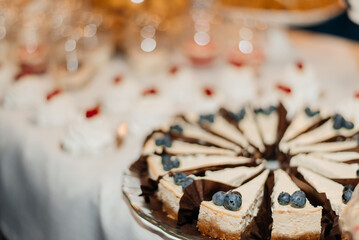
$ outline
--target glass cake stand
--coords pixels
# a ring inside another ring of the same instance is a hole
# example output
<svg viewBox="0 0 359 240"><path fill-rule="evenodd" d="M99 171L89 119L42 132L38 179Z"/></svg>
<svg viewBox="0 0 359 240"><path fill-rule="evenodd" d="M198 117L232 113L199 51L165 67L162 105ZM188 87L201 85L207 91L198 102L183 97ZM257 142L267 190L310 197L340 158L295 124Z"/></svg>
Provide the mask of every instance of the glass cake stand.
<svg viewBox="0 0 359 240"><path fill-rule="evenodd" d="M140 181L138 177L132 174L128 171L123 172L122 192L128 204L135 213L138 218L144 223L148 223L150 228L158 233L163 235L167 237L168 239L172 239L199 240L200 238L193 236L185 234L178 229L170 226L169 225L153 216L149 206L145 201L143 196L138 196L141 194Z"/></svg>

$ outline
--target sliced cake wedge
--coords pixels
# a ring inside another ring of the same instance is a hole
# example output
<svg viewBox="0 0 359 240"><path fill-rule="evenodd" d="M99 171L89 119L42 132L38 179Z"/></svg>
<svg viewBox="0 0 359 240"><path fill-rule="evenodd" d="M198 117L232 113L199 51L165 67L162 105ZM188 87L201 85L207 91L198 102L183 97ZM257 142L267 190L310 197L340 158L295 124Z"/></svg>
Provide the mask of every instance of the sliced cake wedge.
<svg viewBox="0 0 359 240"><path fill-rule="evenodd" d="M198 176L192 175L186 176L181 173L176 173L172 176L166 175L159 181L157 196L163 203L164 211L167 212L170 217L176 219L178 214L180 200L183 195L183 184L186 178L191 178L194 180L205 179L226 184L235 187L240 186L244 181L253 176L254 176L264 169L264 162L256 167L243 167L227 168L222 170L214 171L206 171L204 176Z"/></svg>
<svg viewBox="0 0 359 240"><path fill-rule="evenodd" d="M224 202L228 202L228 208L217 204L212 201L205 201L201 203L198 219L197 226L199 230L203 235L207 235L214 238L227 239L240 239L243 232L257 214L263 198L264 186L270 170L265 170L264 172L252 180L241 186L232 190L232 192L227 193L228 199L225 198Z"/></svg>
<svg viewBox="0 0 359 240"><path fill-rule="evenodd" d="M273 224L271 238L272 240L281 239L320 239L321 227L322 207L316 207L312 206L304 194L303 199L299 198L300 204L294 202L294 205L291 204L291 197L296 192L300 190L285 171L279 169L274 172L274 188L271 196L272 202L272 212ZM292 201L296 201L293 197Z"/></svg>

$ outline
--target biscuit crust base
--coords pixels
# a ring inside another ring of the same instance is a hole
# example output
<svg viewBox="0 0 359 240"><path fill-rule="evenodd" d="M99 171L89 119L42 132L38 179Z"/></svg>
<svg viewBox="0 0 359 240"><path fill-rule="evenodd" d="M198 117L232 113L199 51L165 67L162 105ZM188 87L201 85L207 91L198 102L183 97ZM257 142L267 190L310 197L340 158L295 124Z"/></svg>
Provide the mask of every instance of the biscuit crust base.
<svg viewBox="0 0 359 240"><path fill-rule="evenodd" d="M216 226L207 222L202 221L198 221L197 226L198 230L203 234L201 235L207 235L213 238L225 240L240 240L241 238L242 233L233 233L225 232L220 229ZM320 238L320 234L318 233L307 233L309 234L305 234L294 237L289 236L277 235L273 235L271 236L271 240L319 240Z"/></svg>
<svg viewBox="0 0 359 240"><path fill-rule="evenodd" d="M273 235L271 236L271 240L319 240L320 238L320 233L306 233L308 234L304 234L297 236L294 237L290 236L278 235Z"/></svg>
<svg viewBox="0 0 359 240"><path fill-rule="evenodd" d="M240 240L241 238L241 233L231 233L225 232L223 231L213 224L211 224L207 222L202 221L198 221L197 226L202 235L207 235L213 238L229 240Z"/></svg>

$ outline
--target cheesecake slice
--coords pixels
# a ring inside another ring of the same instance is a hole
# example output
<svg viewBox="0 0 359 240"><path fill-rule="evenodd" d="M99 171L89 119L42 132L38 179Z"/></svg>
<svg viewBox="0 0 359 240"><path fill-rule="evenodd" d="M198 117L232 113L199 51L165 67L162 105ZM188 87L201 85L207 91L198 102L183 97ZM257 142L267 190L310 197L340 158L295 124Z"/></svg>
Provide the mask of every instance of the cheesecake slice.
<svg viewBox="0 0 359 240"><path fill-rule="evenodd" d="M201 125L212 132L229 140L237 144L245 149L249 152L253 152L253 147L251 146L246 138L243 133L238 130L238 128L237 128L230 123L222 116L218 114L216 114L215 116L214 114L213 122L203 121L202 120ZM186 115L185 118L192 122L197 121L199 117L197 116L199 115Z"/></svg>
<svg viewBox="0 0 359 240"><path fill-rule="evenodd" d="M308 130L310 128L324 119L328 118L329 116L328 112L311 109L307 107L298 112L291 122L281 140L281 144L287 142Z"/></svg>
<svg viewBox="0 0 359 240"><path fill-rule="evenodd" d="M329 161L338 162L346 162L350 161L359 160L359 153L357 152L334 152L330 153L326 152L318 152L320 153L315 153L309 154Z"/></svg>
<svg viewBox="0 0 359 240"><path fill-rule="evenodd" d="M243 232L257 214L263 198L264 186L270 170L266 170L255 178L243 185L232 190L239 192L242 196L242 206L236 211L228 210L222 206L218 206L212 201L205 201L201 203L198 219L197 226L199 230L203 235L207 235L213 238L228 239L240 239Z"/></svg>
<svg viewBox="0 0 359 240"><path fill-rule="evenodd" d="M198 177L194 175L188 175L195 180L204 179L222 183L236 187L240 186L244 181L257 174L264 169L264 162L256 167L243 167L227 168L222 170L214 171L206 171L204 176ZM183 192L182 185L177 185L175 182L173 176L165 175L159 182L157 196L163 203L163 209L168 215L170 218L177 219L180 201L181 197L183 196Z"/></svg>
<svg viewBox="0 0 359 240"><path fill-rule="evenodd" d="M213 145L227 149L230 149L234 151L238 152L242 149L239 146L225 139L212 134L204 129L197 125L197 123L190 124L179 118L178 118L172 122L171 126L167 126L163 128L164 132L166 132L170 131L172 125L181 128L181 130L178 134L185 137L195 139L209 143Z"/></svg>
<svg viewBox="0 0 359 240"><path fill-rule="evenodd" d="M300 190L292 180L287 173L280 169L274 172L274 188L271 196L272 202L272 214L273 222L271 238L272 240L279 239L320 239L321 227L322 207L313 207L309 202L306 198L306 203L303 208L295 208L290 205L283 205L279 204L278 199L279 195L283 192L290 194L292 194L296 191Z"/></svg>
<svg viewBox="0 0 359 240"><path fill-rule="evenodd" d="M335 142L328 142L312 144L309 145L291 146L289 152L292 156L293 155L300 153L319 152L332 152L353 151L357 151L358 147L358 141L350 140L349 141Z"/></svg>
<svg viewBox="0 0 359 240"><path fill-rule="evenodd" d="M234 156L238 154L235 151L218 147L212 146L203 145L196 143L192 143L179 140L171 140L169 145L157 145L156 140L164 137L165 135L162 133L155 133L151 138L147 140L142 151L142 155L148 155L156 153L161 154L164 152L175 155L180 154L210 154Z"/></svg>
<svg viewBox="0 0 359 240"><path fill-rule="evenodd" d="M354 125L349 129L339 125L338 129L335 129L335 122L333 117L328 120L320 126L316 128L311 131L304 133L290 141L285 144L281 144L281 150L286 152L294 146L304 145L308 145L316 143L324 142L333 138L341 136L344 137L350 137L358 133L359 128L359 124L355 122L350 122Z"/></svg>
<svg viewBox="0 0 359 240"><path fill-rule="evenodd" d="M270 146L275 144L277 140L278 127L279 123L279 115L277 111L277 107L271 106L266 109L264 109L260 108L255 110L255 117L258 128L262 138L265 145Z"/></svg>
<svg viewBox="0 0 359 240"><path fill-rule="evenodd" d="M357 172L359 169L359 164L353 164L339 163L325 160L322 158L311 155L299 154L291 159L290 166L295 167L304 167L322 175L328 178L336 179L335 178L341 179L350 178L357 178Z"/></svg>
<svg viewBox="0 0 359 240"><path fill-rule="evenodd" d="M298 171L304 178L309 184L315 188L317 192L321 193L325 193L330 202L332 210L340 217L341 217L343 210L346 206L347 205L343 203L342 199L343 189L343 185L340 184L336 182L326 178L310 170L299 166Z"/></svg>
<svg viewBox="0 0 359 240"><path fill-rule="evenodd" d="M253 161L251 158L230 156L220 155L210 155L199 154L195 155L182 155L172 156L166 155L162 156L156 155L149 155L147 158L149 177L154 180L156 180L160 177L166 175L170 171L175 172L179 172L209 167L213 166L226 165L241 165L250 163ZM169 169L168 167L164 166L163 160L164 156L170 158L170 161L178 161L178 166L173 166L175 167Z"/></svg>

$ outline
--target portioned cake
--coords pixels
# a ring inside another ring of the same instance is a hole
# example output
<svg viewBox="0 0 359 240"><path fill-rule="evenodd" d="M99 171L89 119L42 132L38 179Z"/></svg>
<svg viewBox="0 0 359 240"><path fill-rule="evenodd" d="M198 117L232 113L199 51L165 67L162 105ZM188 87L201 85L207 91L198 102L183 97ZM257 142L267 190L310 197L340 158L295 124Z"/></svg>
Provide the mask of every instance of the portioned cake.
<svg viewBox="0 0 359 240"><path fill-rule="evenodd" d="M340 239L342 235L334 216L339 216L351 198L351 194L359 181L359 148L358 141L359 121L351 115L346 115L318 107L307 106L298 110L291 120L287 115L287 111L281 103L274 105L247 104L237 109L228 109L222 108L217 112L200 115L196 114L187 114L175 117L171 122L150 134L145 141L141 157L131 167L141 178L143 193L147 200L156 201L163 207L151 209L170 222L177 221L178 227L185 225L186 234L224 239Z"/></svg>

